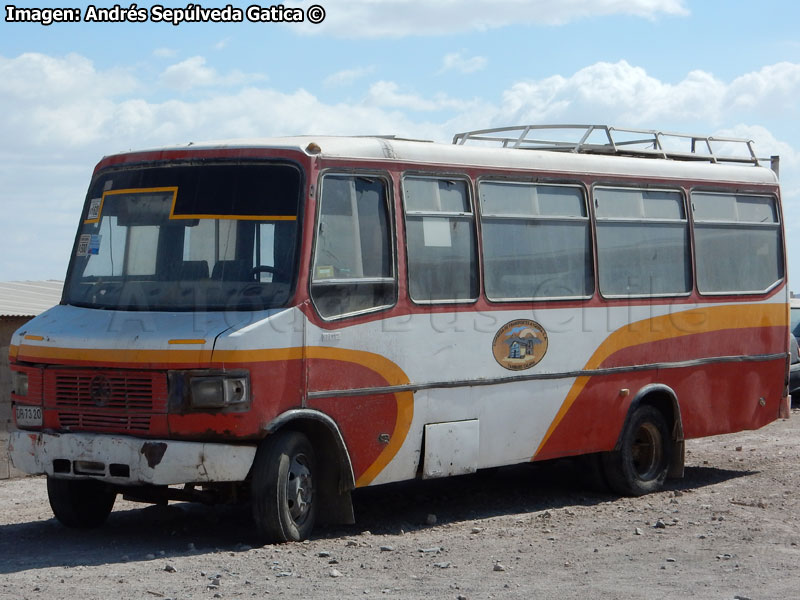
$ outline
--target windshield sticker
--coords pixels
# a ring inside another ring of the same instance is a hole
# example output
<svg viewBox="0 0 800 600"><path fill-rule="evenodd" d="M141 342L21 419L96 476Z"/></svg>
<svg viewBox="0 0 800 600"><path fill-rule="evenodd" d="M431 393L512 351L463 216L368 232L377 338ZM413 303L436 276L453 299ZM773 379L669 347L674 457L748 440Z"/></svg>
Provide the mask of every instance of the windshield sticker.
<svg viewBox="0 0 800 600"><path fill-rule="evenodd" d="M99 221L102 203L102 198L93 198L90 202L89 208L85 222L86 223L91 223Z"/></svg>
<svg viewBox="0 0 800 600"><path fill-rule="evenodd" d="M88 251L92 236L91 234L82 234L79 239L77 249L76 256L80 257L84 257L88 255Z"/></svg>
<svg viewBox="0 0 800 600"><path fill-rule="evenodd" d="M316 266L315 279L328 279L333 278L335 274L333 266L321 266Z"/></svg>
<svg viewBox="0 0 800 600"><path fill-rule="evenodd" d="M93 234L90 239L87 251L89 255L98 255L100 250L101 235L97 234Z"/></svg>

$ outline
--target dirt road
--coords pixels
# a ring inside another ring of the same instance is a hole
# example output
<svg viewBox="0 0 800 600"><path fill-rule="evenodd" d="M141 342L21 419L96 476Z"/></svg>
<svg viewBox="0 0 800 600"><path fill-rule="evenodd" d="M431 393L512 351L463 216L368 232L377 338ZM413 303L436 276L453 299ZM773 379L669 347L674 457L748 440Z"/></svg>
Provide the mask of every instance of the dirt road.
<svg viewBox="0 0 800 600"><path fill-rule="evenodd" d="M357 526L318 529L311 542L259 547L254 544L246 509L232 507L214 508L183 504L149 508L119 500L105 528L88 532L68 531L52 519L41 477L0 482L0 599L128 600L242 598L412 598L483 599L552 598L655 599L692 597L696 599L800 599L800 410L793 409L793 418L759 430L688 442L686 478L669 482L665 492L639 498L621 498L592 487L583 464L570 461L510 468L449 480L408 483L361 490L355 496Z"/></svg>

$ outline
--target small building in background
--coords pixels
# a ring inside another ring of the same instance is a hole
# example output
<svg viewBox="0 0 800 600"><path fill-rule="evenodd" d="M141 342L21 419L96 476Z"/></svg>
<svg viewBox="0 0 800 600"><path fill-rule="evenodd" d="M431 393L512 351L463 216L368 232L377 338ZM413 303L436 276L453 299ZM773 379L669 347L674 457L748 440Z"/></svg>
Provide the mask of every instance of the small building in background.
<svg viewBox="0 0 800 600"><path fill-rule="evenodd" d="M0 282L0 479L8 479L13 473L8 460L7 450L8 432L13 426L10 395L11 383L8 354L12 334L21 326L32 318L60 302L63 288L63 281L48 280L46 281Z"/></svg>

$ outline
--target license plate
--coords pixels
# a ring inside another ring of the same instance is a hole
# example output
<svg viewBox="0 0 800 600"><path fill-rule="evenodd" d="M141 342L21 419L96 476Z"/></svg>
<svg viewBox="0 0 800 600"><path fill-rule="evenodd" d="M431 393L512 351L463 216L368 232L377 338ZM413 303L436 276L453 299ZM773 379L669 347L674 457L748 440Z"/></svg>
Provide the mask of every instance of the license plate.
<svg viewBox="0 0 800 600"><path fill-rule="evenodd" d="M17 426L23 427L30 426L42 426L42 408L33 406L17 405L15 408L15 413Z"/></svg>

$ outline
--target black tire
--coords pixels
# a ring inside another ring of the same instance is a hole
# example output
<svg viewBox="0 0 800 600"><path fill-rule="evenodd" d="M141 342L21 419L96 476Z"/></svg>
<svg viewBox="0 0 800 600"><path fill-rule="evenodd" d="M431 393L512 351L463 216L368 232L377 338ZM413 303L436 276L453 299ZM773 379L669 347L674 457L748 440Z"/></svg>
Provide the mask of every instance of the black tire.
<svg viewBox="0 0 800 600"><path fill-rule="evenodd" d="M665 417L658 409L648 405L635 408L623 432L619 449L602 455L602 463L608 485L614 491L622 495L639 496L657 491L662 488L669 469L672 451L672 442Z"/></svg>
<svg viewBox="0 0 800 600"><path fill-rule="evenodd" d="M314 526L317 507L315 486L316 472L316 461L313 447L306 436L298 432L286 431L271 435L263 441L257 452L252 469L251 492L252 512L258 534L262 541L269 543L304 540L309 537Z"/></svg>
<svg viewBox="0 0 800 600"><path fill-rule="evenodd" d="M59 479L48 476L47 481L48 498L52 510L57 520L67 527L85 529L98 527L104 523L112 510L116 497L116 493L103 483L95 480L85 480Z"/></svg>

